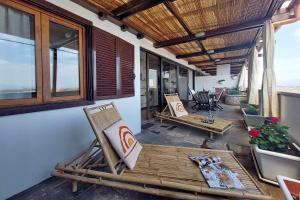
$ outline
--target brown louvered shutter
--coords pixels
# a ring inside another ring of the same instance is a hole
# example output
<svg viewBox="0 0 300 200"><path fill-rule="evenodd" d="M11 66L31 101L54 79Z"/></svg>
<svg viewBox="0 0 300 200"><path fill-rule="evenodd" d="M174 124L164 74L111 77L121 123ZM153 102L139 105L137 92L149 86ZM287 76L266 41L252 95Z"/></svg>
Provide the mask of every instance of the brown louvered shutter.
<svg viewBox="0 0 300 200"><path fill-rule="evenodd" d="M121 82L121 95L126 96L134 96L134 46L131 44L121 39L119 39L118 43L118 47L120 59L120 63L121 77L120 76Z"/></svg>
<svg viewBox="0 0 300 200"><path fill-rule="evenodd" d="M96 88L95 95L97 99L103 99L113 97L117 95L116 80L116 38L115 36L95 27L93 34L94 42L94 46L96 61Z"/></svg>

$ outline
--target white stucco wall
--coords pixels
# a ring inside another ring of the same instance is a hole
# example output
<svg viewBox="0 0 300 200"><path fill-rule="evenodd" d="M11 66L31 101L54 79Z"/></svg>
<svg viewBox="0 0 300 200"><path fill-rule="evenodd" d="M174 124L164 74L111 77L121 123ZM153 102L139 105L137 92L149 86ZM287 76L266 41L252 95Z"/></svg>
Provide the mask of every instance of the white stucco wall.
<svg viewBox="0 0 300 200"><path fill-rule="evenodd" d="M232 88L237 87L238 79L238 77L232 78L232 76L230 74L230 65L219 65L221 66L217 66L217 75L215 76L199 76L195 77L195 90L198 91L205 89L206 90L214 91L214 88L221 87ZM223 79L226 81L222 84L218 83L219 80L221 80Z"/></svg>
<svg viewBox="0 0 300 200"><path fill-rule="evenodd" d="M30 187L50 177L50 173L56 163L60 162L62 163L68 160L82 150L87 147L94 137L92 131L81 107L55 110L1 117L0 118L0 157L1 161L0 168L0 200L5 199ZM98 19L97 15L68 0L50 0L48 1L85 18L93 22L94 25L123 39L135 46L135 74L139 77L140 71L140 48L142 47L189 67L193 68L193 66L188 66L187 62L181 60L177 60L173 54L163 49L155 49L150 41L146 39L138 40L135 35L126 32L122 32L119 27L107 21L102 21ZM97 104L104 104L113 101L117 106L124 120L136 135L141 131L140 96L140 82L138 77L135 80L135 97L102 101L98 101Z"/></svg>
<svg viewBox="0 0 300 200"><path fill-rule="evenodd" d="M280 113L281 123L289 127L289 133L292 138L296 141L297 145L300 145L300 121L299 117L300 109L300 95L286 94L281 94L280 96L279 94L280 100Z"/></svg>

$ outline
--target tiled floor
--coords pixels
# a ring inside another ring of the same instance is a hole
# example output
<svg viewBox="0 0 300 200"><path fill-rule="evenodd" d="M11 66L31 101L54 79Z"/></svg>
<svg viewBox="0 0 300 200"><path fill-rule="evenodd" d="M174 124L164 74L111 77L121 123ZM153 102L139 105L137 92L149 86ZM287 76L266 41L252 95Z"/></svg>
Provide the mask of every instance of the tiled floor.
<svg viewBox="0 0 300 200"><path fill-rule="evenodd" d="M141 133L137 135L138 140L143 143L147 143L182 146L221 149L225 150L229 149L234 151L237 157L247 170L252 174L254 178L258 180L249 150L248 135L241 122L242 117L238 107L228 106L224 105L224 111L219 111L213 112L214 116L235 121L234 125L225 135L221 136L216 135L213 141L208 140L209 136L206 132L172 123L168 123L166 122L161 125L158 120L151 120L143 124L143 128ZM15 200L38 200L42 199L49 200L81 200L85 199L92 200L96 199L99 200L129 200L148 199L152 200L165 199L160 197L129 191L92 185L82 184L79 185L79 191L75 193L71 193L71 186L70 182L59 178L51 178L22 193L11 198ZM284 199L279 188L262 182L258 181L262 188L276 199ZM205 116L208 112L198 112ZM191 112L196 112L192 110L188 110Z"/></svg>

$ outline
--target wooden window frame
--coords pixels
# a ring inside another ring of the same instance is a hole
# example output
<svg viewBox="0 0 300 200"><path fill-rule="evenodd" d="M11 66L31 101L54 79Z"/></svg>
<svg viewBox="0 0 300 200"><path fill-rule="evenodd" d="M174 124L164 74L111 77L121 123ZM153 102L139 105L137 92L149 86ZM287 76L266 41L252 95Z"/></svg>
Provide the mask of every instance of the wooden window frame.
<svg viewBox="0 0 300 200"><path fill-rule="evenodd" d="M11 107L21 105L33 105L42 103L43 98L42 95L42 58L41 52L42 46L41 35L41 31L40 12L28 6L20 4L15 3L14 1L0 0L0 4L4 5L11 8L19 10L28 14L34 15L35 40L35 68L36 90L37 98L19 99L8 99L0 100L0 108L5 107Z"/></svg>
<svg viewBox="0 0 300 200"><path fill-rule="evenodd" d="M43 74L43 96L44 102L58 102L76 100L85 100L86 93L84 89L86 80L84 75L86 70L85 69L85 64L84 60L86 60L85 53L85 44L84 40L85 32L84 27L76 24L70 21L63 19L46 14L42 14L41 18L42 20L42 32L44 33L42 36L42 40ZM71 96L53 97L51 96L50 73L50 67L49 44L49 27L50 21L78 31L79 35L79 88L80 94L76 96Z"/></svg>
<svg viewBox="0 0 300 200"><path fill-rule="evenodd" d="M92 69L91 54L87 51L86 32L86 26L89 30L92 24L92 23L78 16L79 20L75 22L71 21L77 16L67 11L63 14L57 15L58 10L62 10L61 9L47 2L35 1L5 0L0 0L0 4L34 15L35 41L35 53L36 85L36 89L37 97L28 99L8 99L0 100L0 116L12 114L31 112L59 108L78 106L93 104L94 100L90 98L91 94L90 80L87 86L87 78L93 79L90 67ZM49 47L49 21L71 28L78 30L79 34L79 86L80 94L77 96L51 97L50 80L50 76ZM87 65L89 62L89 69L87 69ZM47 17L49 20L46 22ZM53 14L51 11L53 9Z"/></svg>

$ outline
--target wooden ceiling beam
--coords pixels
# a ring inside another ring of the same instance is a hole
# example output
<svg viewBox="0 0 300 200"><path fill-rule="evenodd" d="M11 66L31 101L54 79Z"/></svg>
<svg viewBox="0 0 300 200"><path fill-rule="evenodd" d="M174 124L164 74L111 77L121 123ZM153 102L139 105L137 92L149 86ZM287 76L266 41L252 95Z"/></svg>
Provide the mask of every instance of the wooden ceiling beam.
<svg viewBox="0 0 300 200"><path fill-rule="evenodd" d="M190 30L186 24L183 20L179 13L178 12L176 8L175 9L171 2L167 0L167 1L164 2L164 4L166 7L172 14L177 20L184 29L189 35L192 35L193 34Z"/></svg>
<svg viewBox="0 0 300 200"><path fill-rule="evenodd" d="M245 63L243 62L235 62L231 63L233 62L229 62L225 64L230 64L231 66L232 67L241 66ZM208 65L200 65L196 66L198 65L195 66L201 69L204 68L208 67L206 68L211 67L217 67L217 65L215 64L212 64Z"/></svg>
<svg viewBox="0 0 300 200"><path fill-rule="evenodd" d="M270 6L266 15L266 18L270 19L275 13L279 8L280 10L280 8L285 1L286 0L273 0Z"/></svg>
<svg viewBox="0 0 300 200"><path fill-rule="evenodd" d="M202 51L191 53L178 55L175 57L179 59L182 58L187 58L199 56L209 55L218 53L222 53L226 52L239 50L252 48L254 44L252 43L246 43L244 44L231 46L217 49L209 51Z"/></svg>
<svg viewBox="0 0 300 200"><path fill-rule="evenodd" d="M180 15L180 13L178 13L178 11L169 0L167 0L164 4L166 7L172 14L177 20L184 29L188 34L189 36L193 36L193 34L191 30L190 30L188 26L184 21ZM199 47L202 51L206 51L205 47L204 46L201 41L197 40L196 41L196 42ZM210 55L208 55L210 60L213 60Z"/></svg>
<svg viewBox="0 0 300 200"><path fill-rule="evenodd" d="M221 60L215 63L219 64L219 63L223 65L225 63L222 63L222 61L237 60L242 59L246 59L248 55L248 54L241 56L229 57L221 58ZM206 61L191 61L187 63L193 65L208 63L210 61L208 60ZM231 63L226 63L229 64Z"/></svg>
<svg viewBox="0 0 300 200"><path fill-rule="evenodd" d="M110 13L104 9L92 3L88 2L85 0L70 0L77 4L93 12L98 15L99 19L103 20L107 20L114 24L120 27L122 31L122 25L127 25L119 19L118 19L111 13ZM129 25L126 31L127 31L137 36L138 39L142 39L144 37L144 33L141 32L135 29L130 26Z"/></svg>
<svg viewBox="0 0 300 200"><path fill-rule="evenodd" d="M133 0L129 2L128 3L121 6L112 11L112 14L117 18L121 20L122 20L127 17L134 15L139 12L143 11L158 5L166 1L166 0Z"/></svg>
<svg viewBox="0 0 300 200"><path fill-rule="evenodd" d="M212 73L213 72L213 73L216 73L217 71L216 69L211 69L211 70L203 70L203 71L205 71L206 73ZM202 70L202 69L201 69Z"/></svg>
<svg viewBox="0 0 300 200"><path fill-rule="evenodd" d="M215 68L217 67L212 67L210 68L200 68L202 71L213 70L217 69Z"/></svg>
<svg viewBox="0 0 300 200"><path fill-rule="evenodd" d="M242 68L242 65L240 64L238 65L231 65L230 68L234 69L238 68Z"/></svg>
<svg viewBox="0 0 300 200"><path fill-rule="evenodd" d="M262 19L257 20L244 23L220 28L211 30L204 32L198 36L197 35L197 34L180 37L160 42L154 43L154 47L159 48L185 43L194 41L199 40L201 41L212 37L220 36L226 34L249 30L262 27L267 19L266 18L262 18Z"/></svg>
<svg viewBox="0 0 300 200"><path fill-rule="evenodd" d="M237 69L241 69L242 67L242 65L238 66L231 66L230 68L234 70Z"/></svg>

